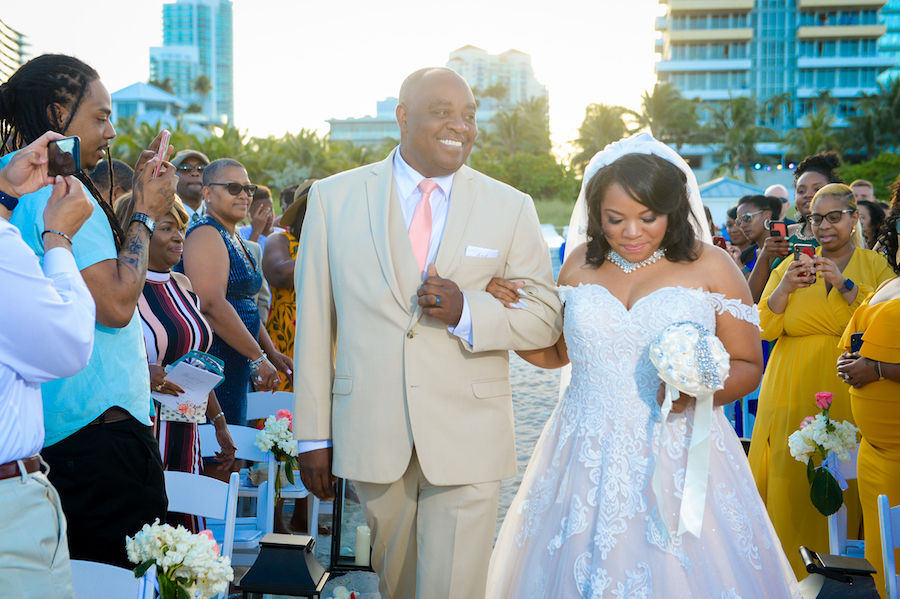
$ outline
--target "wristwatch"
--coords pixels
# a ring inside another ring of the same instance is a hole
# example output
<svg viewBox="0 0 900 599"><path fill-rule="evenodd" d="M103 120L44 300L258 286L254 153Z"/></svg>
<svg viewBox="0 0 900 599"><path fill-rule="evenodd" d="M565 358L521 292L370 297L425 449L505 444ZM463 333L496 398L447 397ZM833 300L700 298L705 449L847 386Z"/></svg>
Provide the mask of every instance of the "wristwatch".
<svg viewBox="0 0 900 599"><path fill-rule="evenodd" d="M845 278L845 281L843 285L839 290L841 294L847 293L853 289L855 285L853 281L849 278Z"/></svg>
<svg viewBox="0 0 900 599"><path fill-rule="evenodd" d="M19 199L4 192L0 189L0 205L2 205L11 211L15 209L19 201Z"/></svg>
<svg viewBox="0 0 900 599"><path fill-rule="evenodd" d="M130 222L134 222L136 221L146 226L149 231L151 236L153 235L155 228L155 221L150 217L146 214L142 213L134 213L131 217Z"/></svg>

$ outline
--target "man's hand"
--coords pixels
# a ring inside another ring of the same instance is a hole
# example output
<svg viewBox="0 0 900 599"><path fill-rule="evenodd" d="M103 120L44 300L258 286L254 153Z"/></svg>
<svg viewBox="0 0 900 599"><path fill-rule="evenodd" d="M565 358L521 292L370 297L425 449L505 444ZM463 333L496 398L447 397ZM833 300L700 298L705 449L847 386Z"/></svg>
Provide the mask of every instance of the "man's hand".
<svg viewBox="0 0 900 599"><path fill-rule="evenodd" d="M34 192L49 184L53 184L54 180L48 176L47 163L48 165L47 148L50 141L65 137L56 132L48 131L29 145L19 151L0 172L0 190L17 197Z"/></svg>
<svg viewBox="0 0 900 599"><path fill-rule="evenodd" d="M158 178L152 177L159 160L152 158L145 166L133 190L134 194L134 212L147 214L151 219L158 220L170 211L174 203L178 179L175 173L175 167L167 162L163 162ZM122 223L125 228L129 223Z"/></svg>
<svg viewBox="0 0 900 599"><path fill-rule="evenodd" d="M141 178L143 171L148 165L148 163L157 155L162 139L162 131L160 131L147 150L142 151L134 168L133 183L133 188L137 186L138 182ZM170 145L163 159L167 161L174 151L174 147ZM155 163L152 168L155 170Z"/></svg>
<svg viewBox="0 0 900 599"><path fill-rule="evenodd" d="M297 460L302 482L307 489L322 501L331 501L335 500L334 485L337 479L332 473L333 448L322 448L298 454Z"/></svg>
<svg viewBox="0 0 900 599"><path fill-rule="evenodd" d="M464 302L463 295L458 286L452 280L440 278L434 265L429 263L426 272L427 276L418 290L418 305L422 307L423 314L437 319L449 326L456 326L461 318Z"/></svg>

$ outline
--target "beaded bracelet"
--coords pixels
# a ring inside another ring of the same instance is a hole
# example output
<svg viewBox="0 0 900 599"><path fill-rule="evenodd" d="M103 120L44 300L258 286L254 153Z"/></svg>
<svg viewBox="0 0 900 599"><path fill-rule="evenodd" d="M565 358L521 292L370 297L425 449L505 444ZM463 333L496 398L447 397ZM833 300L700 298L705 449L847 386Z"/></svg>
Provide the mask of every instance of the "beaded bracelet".
<svg viewBox="0 0 900 599"><path fill-rule="evenodd" d="M222 411L220 411L217 415L210 420L210 423L215 423L216 420L221 417L224 417L224 412Z"/></svg>
<svg viewBox="0 0 900 599"><path fill-rule="evenodd" d="M252 371L258 371L259 367L263 362L267 360L267 356L266 352L261 350L263 354L259 358L250 362L250 367Z"/></svg>
<svg viewBox="0 0 900 599"><path fill-rule="evenodd" d="M67 235L59 231L53 230L45 230L42 232L42 236L48 233L52 233L61 236L68 241L71 246L72 244L72 239Z"/></svg>

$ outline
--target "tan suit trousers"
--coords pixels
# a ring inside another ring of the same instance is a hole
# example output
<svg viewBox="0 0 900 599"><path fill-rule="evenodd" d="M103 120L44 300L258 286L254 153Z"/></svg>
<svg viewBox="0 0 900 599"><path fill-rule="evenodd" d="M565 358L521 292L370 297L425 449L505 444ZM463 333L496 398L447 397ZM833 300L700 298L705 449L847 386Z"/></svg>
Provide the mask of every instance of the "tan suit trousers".
<svg viewBox="0 0 900 599"><path fill-rule="evenodd" d="M380 579L379 589L383 599L484 599L488 567L496 528L500 481L456 486L434 486L424 477L414 448L408 468L401 479L388 485L353 481L366 512L367 523L372 533L372 564Z"/></svg>

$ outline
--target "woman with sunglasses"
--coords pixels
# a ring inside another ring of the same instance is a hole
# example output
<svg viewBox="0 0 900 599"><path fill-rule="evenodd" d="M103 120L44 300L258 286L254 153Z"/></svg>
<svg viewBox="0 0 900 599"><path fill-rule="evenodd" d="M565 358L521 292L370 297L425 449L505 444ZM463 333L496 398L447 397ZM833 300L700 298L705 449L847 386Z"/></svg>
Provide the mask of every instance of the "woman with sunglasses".
<svg viewBox="0 0 900 599"><path fill-rule="evenodd" d="M728 209L726 213L726 229L731 245L738 249L742 253L754 244L746 237L740 227L740 222L737 215L738 206L736 205Z"/></svg>
<svg viewBox="0 0 900 599"><path fill-rule="evenodd" d="M237 224L245 218L256 186L251 184L246 170L239 162L231 159L218 159L204 169L202 191L207 210L206 216L190 225L184 245L183 269L200 300L201 310L213 329L214 337L210 352L225 361L225 380L216 390L227 423L246 426L247 392L251 377L261 391L275 390L280 382L279 372L291 378L293 366L292 360L276 350L261 320L254 298L262 283L263 277L261 266L251 255L236 229Z"/></svg>
<svg viewBox="0 0 900 599"><path fill-rule="evenodd" d="M745 277L749 276L758 260L758 249L763 246L769 234L767 223L780 213L780 199L761 195L747 195L740 199L737 207L736 218L740 229L749 244L742 252L741 259L743 266L742 271Z"/></svg>
<svg viewBox="0 0 900 599"><path fill-rule="evenodd" d="M828 184L814 195L807 220L809 229L819 243L812 258L804 254L783 261L772 273L759 304L763 340L775 341L762 382L756 421L748 458L758 487L779 537L797 576L806 575L798 550L799 546L828 548L827 520L810 502L806 466L791 457L787 437L799 427L804 418L818 413L814 395L819 392L835 393L829 414L832 419L853 421L847 388L835 374L834 365L841 353L839 341L855 310L874 289L894 276L883 256L861 247L861 228L852 189L842 184ZM856 481L850 481L850 486L843 496L848 509L848 536L859 539L860 513Z"/></svg>

